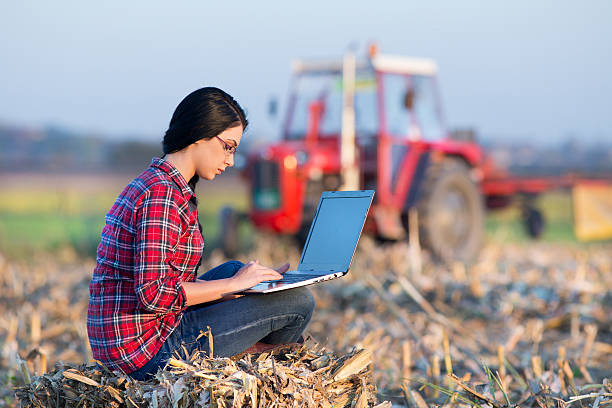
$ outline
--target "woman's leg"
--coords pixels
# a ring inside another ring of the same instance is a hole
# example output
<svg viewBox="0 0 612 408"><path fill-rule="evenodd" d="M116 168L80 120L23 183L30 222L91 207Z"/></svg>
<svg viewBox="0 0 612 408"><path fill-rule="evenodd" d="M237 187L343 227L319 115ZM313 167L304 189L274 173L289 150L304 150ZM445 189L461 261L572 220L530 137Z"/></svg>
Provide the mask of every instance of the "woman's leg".
<svg viewBox="0 0 612 408"><path fill-rule="evenodd" d="M216 303L193 306L186 309L178 326L150 362L135 372L130 374L131 377L139 380L151 378L160 367L164 367L170 357L177 351L181 354L183 345L190 353L197 349L209 353L209 341L207 336L201 336L210 327L213 339L213 352L215 357L227 357L240 353L259 341L271 344L280 344L298 341L311 318L315 304L310 289L303 287L262 295L246 295L236 299ZM199 279L210 280L228 278L234 275L244 264L238 261L230 261L216 267L202 275Z"/></svg>
<svg viewBox="0 0 612 408"><path fill-rule="evenodd" d="M208 352L208 337L199 335L210 327L213 339L214 357L227 357L240 353L259 341L274 344L294 342L298 340L309 322L314 309L314 300L309 289L304 287L263 295L247 295L236 299L213 304L204 304L188 308L185 312L179 325L171 337L176 333L181 340L174 345L177 350L184 345L190 352L196 349Z"/></svg>
<svg viewBox="0 0 612 408"><path fill-rule="evenodd" d="M166 340L166 341L160 350L154 355L152 359L147 362L144 366L137 370L133 372L128 374L131 378L138 380L144 381L149 380L156 374L159 368L163 368L167 363L169 359L172 355L173 349L169 346L175 342L169 342L170 338Z"/></svg>
<svg viewBox="0 0 612 408"><path fill-rule="evenodd" d="M235 260L226 262L208 271L199 277L197 279L207 280L211 280L224 279L232 277L244 264L244 263Z"/></svg>

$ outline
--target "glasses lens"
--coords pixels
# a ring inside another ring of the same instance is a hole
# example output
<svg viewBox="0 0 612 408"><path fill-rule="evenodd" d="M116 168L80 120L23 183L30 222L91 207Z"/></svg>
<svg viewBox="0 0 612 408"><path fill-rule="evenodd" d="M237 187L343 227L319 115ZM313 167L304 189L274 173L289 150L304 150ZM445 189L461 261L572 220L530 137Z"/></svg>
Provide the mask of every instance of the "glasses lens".
<svg viewBox="0 0 612 408"><path fill-rule="evenodd" d="M236 151L236 147L231 145L226 142L221 138L218 136L215 137L222 143L222 145L224 150L229 154L234 154Z"/></svg>

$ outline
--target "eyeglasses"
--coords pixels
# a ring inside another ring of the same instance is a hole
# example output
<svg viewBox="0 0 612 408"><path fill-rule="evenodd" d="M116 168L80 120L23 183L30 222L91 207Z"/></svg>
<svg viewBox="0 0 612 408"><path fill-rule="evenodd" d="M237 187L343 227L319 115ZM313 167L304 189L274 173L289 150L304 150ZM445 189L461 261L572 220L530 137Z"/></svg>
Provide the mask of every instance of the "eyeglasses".
<svg viewBox="0 0 612 408"><path fill-rule="evenodd" d="M235 153L237 148L237 147L227 143L223 139L218 136L214 136L222 143L223 147L223 148L228 155L231 155Z"/></svg>

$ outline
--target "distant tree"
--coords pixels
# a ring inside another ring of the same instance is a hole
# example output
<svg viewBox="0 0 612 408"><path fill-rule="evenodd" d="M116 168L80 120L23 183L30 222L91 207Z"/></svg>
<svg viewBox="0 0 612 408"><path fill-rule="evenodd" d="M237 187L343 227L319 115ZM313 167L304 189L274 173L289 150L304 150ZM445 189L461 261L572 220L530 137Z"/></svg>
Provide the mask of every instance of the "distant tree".
<svg viewBox="0 0 612 408"><path fill-rule="evenodd" d="M148 166L154 156L161 156L161 145L157 143L153 143L137 141L125 141L114 143L108 151L107 162L113 169L122 170L135 170L144 168Z"/></svg>

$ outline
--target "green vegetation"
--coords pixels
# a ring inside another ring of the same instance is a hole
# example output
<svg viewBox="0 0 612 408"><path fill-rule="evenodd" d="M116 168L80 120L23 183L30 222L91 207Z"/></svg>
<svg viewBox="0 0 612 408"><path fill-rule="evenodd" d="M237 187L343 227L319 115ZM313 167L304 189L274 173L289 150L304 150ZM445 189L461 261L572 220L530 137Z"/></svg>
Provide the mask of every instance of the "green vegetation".
<svg viewBox="0 0 612 408"><path fill-rule="evenodd" d="M70 249L82 256L94 256L104 222L104 216L123 187L119 185L98 190L81 186L80 190L66 182L66 187L55 188L40 186L27 190L22 187L3 189L0 199L0 252L10 258L26 258L34 251L56 251L62 249ZM217 246L216 240L219 230L218 213L225 204L244 211L247 207L247 196L243 186L235 189L203 186L198 192L200 217L208 252ZM541 239L547 241L577 243L573 231L571 196L566 192L556 192L543 195L538 202L545 215L546 223L545 231ZM488 238L500 242L523 242L530 239L525 232L518 208L513 207L488 213L485 226ZM242 231L249 235L252 230L245 226Z"/></svg>
<svg viewBox="0 0 612 408"><path fill-rule="evenodd" d="M64 249L74 250L78 255L94 257L104 223L104 218L123 186L102 191L88 191L78 190L69 187L51 190L39 186L34 189L13 188L3 189L0 195L0 253L10 258L28 259L29 254L39 251L53 252ZM208 252L215 247L218 230L218 212L226 204L243 211L247 205L247 199L243 189L225 189L217 192L198 191L200 219Z"/></svg>
<svg viewBox="0 0 612 408"><path fill-rule="evenodd" d="M544 194L537 200L536 205L543 213L545 221L545 225L541 240L553 242L561 242L578 243L575 237L573 229L573 215L571 195L568 191L556 191ZM485 226L488 238L501 242L520 242L531 239L528 235L522 222L520 209L516 206L512 206L503 209L490 212L487 217L485 222Z"/></svg>
<svg viewBox="0 0 612 408"><path fill-rule="evenodd" d="M43 213L35 213L27 214L13 213L2 211L0 215L0 251L10 257L26 258L33 251L53 251L64 248L73 248L78 254L94 256L103 223L103 215L88 215L76 214L72 215Z"/></svg>

